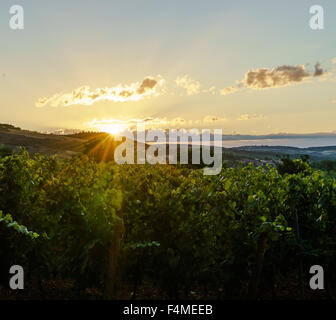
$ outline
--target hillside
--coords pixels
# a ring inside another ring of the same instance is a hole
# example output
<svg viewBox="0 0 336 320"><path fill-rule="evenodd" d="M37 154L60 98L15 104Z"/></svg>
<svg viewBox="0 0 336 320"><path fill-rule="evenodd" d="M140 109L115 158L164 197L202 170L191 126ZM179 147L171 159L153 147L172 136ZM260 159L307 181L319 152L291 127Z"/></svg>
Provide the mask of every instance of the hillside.
<svg viewBox="0 0 336 320"><path fill-rule="evenodd" d="M28 152L62 156L68 156L78 152L83 152L86 140L75 137L65 136L50 134L46 134L24 130L10 125L0 124L0 147L9 147L15 150L23 146Z"/></svg>
<svg viewBox="0 0 336 320"><path fill-rule="evenodd" d="M26 149L30 154L37 153L48 155L54 155L59 157L66 158L78 153L83 153L88 155L99 161L110 161L114 159L114 150L121 142L115 140L110 134L101 132L84 132L67 135L48 134L30 131L21 129L12 125L4 124L0 124L0 148L4 148L7 147L13 150L17 150L22 147ZM135 144L136 149L137 144Z"/></svg>

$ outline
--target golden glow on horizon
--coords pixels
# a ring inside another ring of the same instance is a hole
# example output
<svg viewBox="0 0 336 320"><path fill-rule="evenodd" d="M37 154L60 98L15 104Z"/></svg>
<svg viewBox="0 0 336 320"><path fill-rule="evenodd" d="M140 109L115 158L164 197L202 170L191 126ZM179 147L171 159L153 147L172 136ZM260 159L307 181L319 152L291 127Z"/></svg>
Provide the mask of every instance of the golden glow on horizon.
<svg viewBox="0 0 336 320"><path fill-rule="evenodd" d="M125 126L118 124L106 124L99 126L99 128L100 131L108 133L112 135L116 135L119 134L126 129Z"/></svg>

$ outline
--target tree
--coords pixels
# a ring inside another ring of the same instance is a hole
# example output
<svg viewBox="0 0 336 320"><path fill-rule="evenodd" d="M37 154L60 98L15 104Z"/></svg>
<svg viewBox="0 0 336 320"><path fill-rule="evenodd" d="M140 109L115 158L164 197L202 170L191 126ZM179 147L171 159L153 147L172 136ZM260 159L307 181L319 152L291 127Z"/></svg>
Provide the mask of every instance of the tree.
<svg viewBox="0 0 336 320"><path fill-rule="evenodd" d="M309 156L307 155L303 155L300 159L296 159L292 160L287 154L287 156L281 159L281 163L277 165L277 169L278 171L281 175L290 174L298 174L302 173L305 175L309 175L312 171L312 170L308 162L309 160Z"/></svg>

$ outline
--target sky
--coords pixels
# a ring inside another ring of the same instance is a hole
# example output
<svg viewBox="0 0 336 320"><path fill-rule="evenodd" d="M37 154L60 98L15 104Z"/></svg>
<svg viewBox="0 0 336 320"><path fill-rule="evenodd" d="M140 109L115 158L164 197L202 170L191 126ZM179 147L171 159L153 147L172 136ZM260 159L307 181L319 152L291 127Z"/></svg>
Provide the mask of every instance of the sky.
<svg viewBox="0 0 336 320"><path fill-rule="evenodd" d="M222 129L224 133L236 133L247 134L336 132L336 38L336 2L332 0L284 0L280 1L260 0L252 1L244 0L172 0L168 1L156 0L80 0L18 0L14 1L0 0L0 123L10 123L29 130L50 131L61 129L75 129L116 131L142 120L152 127L168 128L172 127L208 129ZM24 10L24 30L13 30L8 26L11 15L8 11L12 5L21 5ZM324 30L312 30L309 25L311 5L320 4L324 10Z"/></svg>

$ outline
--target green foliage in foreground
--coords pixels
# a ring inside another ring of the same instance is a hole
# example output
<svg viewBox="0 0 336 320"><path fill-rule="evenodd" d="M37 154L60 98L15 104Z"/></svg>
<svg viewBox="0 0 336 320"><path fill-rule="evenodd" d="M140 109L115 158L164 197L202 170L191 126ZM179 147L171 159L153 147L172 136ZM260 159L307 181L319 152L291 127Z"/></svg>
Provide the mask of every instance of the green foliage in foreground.
<svg viewBox="0 0 336 320"><path fill-rule="evenodd" d="M224 297L231 298L251 296L255 297L262 292L267 284L274 287L278 280L287 287L290 283L290 276L297 273L299 265L321 264L328 270L335 270L336 235L336 180L309 169L308 164L296 162L296 166L306 169L295 174L278 173L276 169L270 167L266 169L249 166L242 168L225 168L218 176L204 176L202 171L177 166L157 165L118 165L110 163L97 163L84 156L76 156L71 159L61 159L39 156L30 157L25 151L19 155L0 158L0 209L12 216L0 216L0 234L1 240L0 259L2 270L8 275L8 265L21 264L30 277L36 276L46 278L57 275L74 279L78 288L94 286L105 290L107 297L118 296L118 289L128 284L135 287L143 281L148 281L171 297L177 297L180 291L188 292L195 287L204 287L206 291L220 289ZM13 218L16 222L15 228L19 233L9 228ZM27 228L36 232L31 234Z"/></svg>
<svg viewBox="0 0 336 320"><path fill-rule="evenodd" d="M333 177L336 178L336 161L334 160L322 160L324 161L313 162L312 164L312 168L317 170L321 170L327 172L328 175Z"/></svg>
<svg viewBox="0 0 336 320"><path fill-rule="evenodd" d="M8 214L4 216L3 215L2 211L0 211L0 223L4 223L7 227L7 228L11 228L17 231L17 232L27 236L31 238L31 239L35 239L39 237L40 236L36 233L31 231L28 231L27 227L20 225L15 221L13 219L11 215L9 214Z"/></svg>
<svg viewBox="0 0 336 320"><path fill-rule="evenodd" d="M13 154L13 150L11 148L7 147L0 147L0 158L3 157L9 156Z"/></svg>

